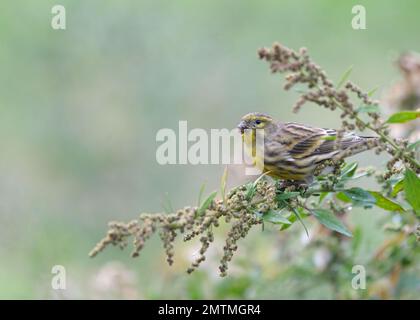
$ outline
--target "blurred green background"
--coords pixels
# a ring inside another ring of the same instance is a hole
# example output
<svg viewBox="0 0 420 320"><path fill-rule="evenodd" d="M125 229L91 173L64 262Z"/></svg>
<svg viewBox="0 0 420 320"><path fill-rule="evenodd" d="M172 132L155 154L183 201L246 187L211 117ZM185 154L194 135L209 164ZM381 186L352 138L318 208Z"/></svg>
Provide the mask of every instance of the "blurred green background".
<svg viewBox="0 0 420 320"><path fill-rule="evenodd" d="M335 127L340 126L339 115L309 105L296 115L290 110L298 94L283 91L281 77L271 75L266 64L258 60L256 50L278 41L292 48L307 47L313 58L336 80L350 65L354 66L352 80L367 90L378 87L378 97L400 77L393 63L398 54L407 50L419 51L420 5L419 1L191 1L114 1L94 0L86 1L8 0L0 3L0 127L1 145L0 168L0 298L271 298L341 298L380 297L374 293L361 293L351 289L351 264L365 264L389 236L382 228L386 214L378 209L352 212L350 220L360 235L356 251L353 239L343 245L351 260L340 268L341 282L333 279L322 265L330 253L325 247L311 248L299 224L280 234L275 228L253 231L247 239L241 240L228 277L220 280L217 268L223 245L223 227L209 257L200 270L190 276L184 272L197 250L197 244L185 245L179 240L173 268L166 266L161 243L156 239L151 240L138 259L130 259L128 253L112 247L94 259L88 259L88 252L104 234L109 220L129 221L141 212L162 211L162 201L167 193L173 207L196 204L199 187L206 181L207 192L218 188L223 166L157 165L155 133L163 127L177 129L179 120L188 120L189 128L234 128L243 114L252 111L266 112L281 120L304 122L318 126ZM419 298L419 269L417 261L405 272L392 290L392 297ZM51 25L51 7L60 3L66 7L67 30L52 30ZM51 290L52 265L64 265L67 273L67 291ZM353 30L351 7L356 4L364 4L367 11L367 30ZM375 270L375 275L368 270L368 286L386 286L389 268ZM386 161L370 152L356 158L364 166ZM229 180L230 187L244 179L232 169Z"/></svg>

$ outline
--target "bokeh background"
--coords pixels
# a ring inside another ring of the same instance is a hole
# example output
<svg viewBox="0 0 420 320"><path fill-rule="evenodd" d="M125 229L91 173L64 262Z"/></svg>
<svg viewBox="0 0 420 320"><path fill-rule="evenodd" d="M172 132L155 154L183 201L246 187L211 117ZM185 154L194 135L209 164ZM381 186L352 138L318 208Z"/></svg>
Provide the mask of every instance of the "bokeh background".
<svg viewBox="0 0 420 320"><path fill-rule="evenodd" d="M308 241L299 223L281 234L273 227L254 231L241 242L228 277L219 279L217 265L222 253L224 226L204 266L190 276L184 272L197 252L198 244L186 245L178 240L174 267L167 267L160 241L153 237L138 259L131 259L128 253L111 247L94 259L88 258L88 252L104 234L109 220L129 221L142 212L162 212L162 201L168 198L174 208L196 203L200 187L205 181L208 192L219 188L223 165L194 166L190 165L159 166L155 160L156 132L163 127L177 129L179 120L188 120L189 128L234 128L243 114L252 111L267 112L280 119L338 128L340 115L309 105L296 115L290 111L298 93L283 91L281 78L270 74L267 65L257 59L256 49L278 41L292 48L307 47L315 60L336 80L352 64L354 68L351 79L367 90L378 87L377 98L401 77L394 63L399 54L408 50L419 51L420 5L418 1L213 1L119 1L101 0L79 1L16 0L0 2L0 298L141 298L270 298L417 298L420 286L418 255L400 249L395 260L371 262L390 235L382 227L391 217L379 209L352 212L349 221L357 236L351 240L335 242L335 237L317 230L318 225L307 222L316 241ZM367 265L368 290L355 291L351 287L351 267L355 264ZM67 273L67 291L51 290L52 265L64 265ZM367 30L353 30L351 7L362 3L367 9ZM51 7L56 4L65 5L67 30L51 29ZM354 158L364 165L381 164L387 159L368 153ZM411 263L395 276L398 254ZM228 182L231 187L244 179L232 169ZM346 256L344 260L337 258L337 251Z"/></svg>

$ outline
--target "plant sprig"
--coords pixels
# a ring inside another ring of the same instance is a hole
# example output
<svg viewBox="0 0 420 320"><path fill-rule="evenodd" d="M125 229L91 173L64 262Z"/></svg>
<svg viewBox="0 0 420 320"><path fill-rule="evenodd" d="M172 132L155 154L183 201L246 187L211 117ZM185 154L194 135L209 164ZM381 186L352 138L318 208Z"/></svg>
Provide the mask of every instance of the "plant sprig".
<svg viewBox="0 0 420 320"><path fill-rule="evenodd" d="M269 62L272 73L286 73L285 89L288 90L296 85L305 85L307 90L300 90L301 96L294 107L296 112L308 101L332 110L341 109L342 127L336 139L344 130L369 129L382 138L376 148L377 153L387 151L393 158L387 162L385 174L377 174L378 169L359 169L357 163L344 163L341 159L326 161L316 169L316 180L309 186L299 185L289 181L282 182L278 181L272 182L264 174L254 181L232 188L229 192L226 188L228 173L226 168L223 175L220 188L221 198L217 200L217 191L213 192L202 202L204 186L200 189L198 204L194 207L188 207L175 211L169 207L170 213L142 213L137 220L133 220L127 223L119 222L110 222L107 234L90 253L91 258L95 256L110 244L124 249L131 237L133 248L131 257L137 257L147 241L154 233L158 233L162 241L168 264L173 264L175 239L182 234L184 241L190 241L198 237L201 244L199 255L186 271L191 274L206 258L206 253L214 239L214 230L224 223L230 226L225 241L219 267L220 275L225 277L230 262L238 248L238 241L247 236L252 227L266 223L270 223L284 231L298 221L303 225L305 232L310 234L303 220L311 216L328 229L345 236L352 236L352 228L346 225L342 218L353 206L360 206L367 209L375 206L393 213L404 214L411 209L419 218L420 214L420 180L417 174L420 170L419 162L415 157L415 151L419 141L409 144L406 140L399 141L390 136L387 123L402 123L415 120L420 117L419 111L404 111L395 113L386 121L381 120L378 102L370 99L374 91L366 93L348 80L352 69L348 69L341 78L337 86L328 78L326 72L313 62L304 47L297 52L275 43L271 49L264 48L259 50L259 57ZM381 191L367 190L360 187L349 187L348 183L365 176L375 175L382 189ZM320 174L327 165L334 168L333 172L327 175ZM349 96L355 94L361 106L357 108ZM367 114L369 120L362 120L362 114ZM404 163L404 168L398 167L396 163Z"/></svg>

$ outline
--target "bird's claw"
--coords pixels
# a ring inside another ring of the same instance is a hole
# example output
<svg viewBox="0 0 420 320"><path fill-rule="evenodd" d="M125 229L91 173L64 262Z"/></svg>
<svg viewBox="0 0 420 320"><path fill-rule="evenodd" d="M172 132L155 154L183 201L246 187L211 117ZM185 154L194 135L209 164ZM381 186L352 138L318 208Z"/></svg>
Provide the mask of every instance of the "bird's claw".
<svg viewBox="0 0 420 320"><path fill-rule="evenodd" d="M307 190L309 186L305 181L285 180L278 180L276 183L276 187L279 192L282 193L286 191L297 191L303 193Z"/></svg>

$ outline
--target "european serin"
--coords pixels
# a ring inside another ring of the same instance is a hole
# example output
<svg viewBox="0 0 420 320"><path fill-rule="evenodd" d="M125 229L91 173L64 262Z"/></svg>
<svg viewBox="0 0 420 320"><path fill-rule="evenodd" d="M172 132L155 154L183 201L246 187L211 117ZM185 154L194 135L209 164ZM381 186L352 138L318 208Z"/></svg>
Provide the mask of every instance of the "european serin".
<svg viewBox="0 0 420 320"><path fill-rule="evenodd" d="M261 113L249 113L244 116L238 126L242 134L245 147L248 153L253 152L255 157L256 136L263 131L264 137L264 157L262 166L267 174L274 177L289 180L311 182L317 167L327 160L332 160L337 161L369 149L377 145L378 138L374 137L367 137L359 136L351 132L345 132L341 133L332 129L317 128L301 124L291 122L287 123L281 123L274 120L268 115ZM260 159L254 159L255 163Z"/></svg>

